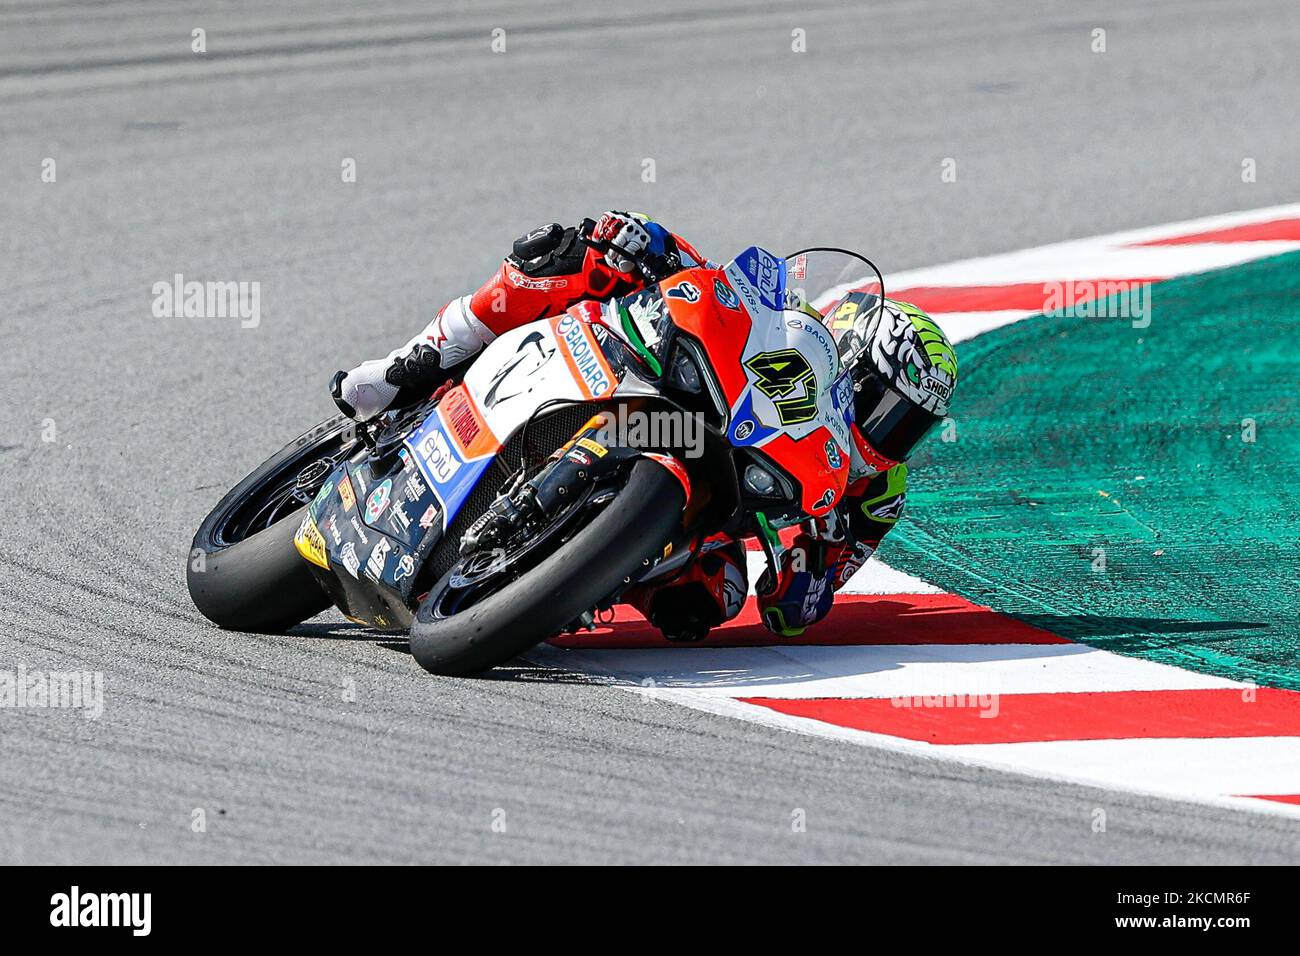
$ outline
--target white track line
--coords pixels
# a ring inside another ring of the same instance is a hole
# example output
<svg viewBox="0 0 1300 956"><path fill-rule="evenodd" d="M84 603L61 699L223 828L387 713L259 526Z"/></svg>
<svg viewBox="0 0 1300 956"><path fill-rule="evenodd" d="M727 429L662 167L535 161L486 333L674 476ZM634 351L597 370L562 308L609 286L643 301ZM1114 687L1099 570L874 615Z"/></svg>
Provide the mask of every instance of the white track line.
<svg viewBox="0 0 1300 956"><path fill-rule="evenodd" d="M1014 644L790 645L745 648L707 647L684 649L575 649L571 654L572 665L630 686L640 687L647 678L661 688L689 690L708 696L797 698L892 698L956 695L1000 695L1069 692L1142 691L1232 688L1246 689L1251 685L1138 658L1122 656L1080 644Z"/></svg>

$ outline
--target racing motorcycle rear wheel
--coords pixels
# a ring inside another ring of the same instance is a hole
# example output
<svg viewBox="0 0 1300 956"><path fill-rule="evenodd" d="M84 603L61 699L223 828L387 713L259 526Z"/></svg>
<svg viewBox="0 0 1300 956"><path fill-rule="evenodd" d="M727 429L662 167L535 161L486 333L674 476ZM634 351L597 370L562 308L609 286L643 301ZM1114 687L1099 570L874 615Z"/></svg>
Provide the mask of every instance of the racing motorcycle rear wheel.
<svg viewBox="0 0 1300 956"><path fill-rule="evenodd" d="M438 587L421 602L410 630L411 651L418 663L433 674L460 676L486 671L545 641L611 595L647 561L660 555L679 527L686 494L678 480L660 464L644 458L634 464L622 489L592 521L524 575L449 618L437 615Z"/></svg>
<svg viewBox="0 0 1300 956"><path fill-rule="evenodd" d="M341 416L325 421L280 450L231 489L206 518L195 535L187 567L187 583L194 605L213 623L230 630L270 633L281 632L325 610L331 602L292 541L308 504L349 444L353 425Z"/></svg>

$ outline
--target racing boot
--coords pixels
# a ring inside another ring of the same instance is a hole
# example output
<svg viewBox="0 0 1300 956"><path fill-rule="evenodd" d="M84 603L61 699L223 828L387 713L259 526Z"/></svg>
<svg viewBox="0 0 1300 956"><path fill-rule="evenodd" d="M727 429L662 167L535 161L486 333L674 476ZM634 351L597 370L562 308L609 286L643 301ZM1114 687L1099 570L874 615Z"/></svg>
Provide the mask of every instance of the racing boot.
<svg viewBox="0 0 1300 956"><path fill-rule="evenodd" d="M365 362L349 371L338 371L332 379L330 390L336 405L349 417L362 422L369 421L386 411L407 406L424 399L451 377L451 370L472 357L495 337L495 333L475 317L470 308L470 297L466 296L449 302L419 334L384 358Z"/></svg>

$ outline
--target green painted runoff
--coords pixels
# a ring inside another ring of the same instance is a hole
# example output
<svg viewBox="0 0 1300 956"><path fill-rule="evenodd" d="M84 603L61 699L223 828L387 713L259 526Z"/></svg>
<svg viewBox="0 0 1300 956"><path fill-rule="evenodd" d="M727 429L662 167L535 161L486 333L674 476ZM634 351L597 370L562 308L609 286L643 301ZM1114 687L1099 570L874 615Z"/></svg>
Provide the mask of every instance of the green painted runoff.
<svg viewBox="0 0 1300 956"><path fill-rule="evenodd" d="M1300 426L1299 422L1300 254L1290 254L1229 269L1164 282L1152 288L1146 328L1114 297L1072 314L1029 318L957 346L963 374L953 401L953 428L935 433L914 458L907 512L884 546L884 559L967 598L1074 640L1105 649L1265 685L1300 690Z"/></svg>

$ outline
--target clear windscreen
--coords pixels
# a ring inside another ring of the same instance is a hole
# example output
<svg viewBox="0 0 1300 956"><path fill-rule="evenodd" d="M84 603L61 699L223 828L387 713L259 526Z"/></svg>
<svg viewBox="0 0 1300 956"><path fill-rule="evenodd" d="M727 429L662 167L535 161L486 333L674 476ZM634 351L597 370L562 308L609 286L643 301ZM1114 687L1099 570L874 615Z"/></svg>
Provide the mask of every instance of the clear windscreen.
<svg viewBox="0 0 1300 956"><path fill-rule="evenodd" d="M842 361L848 364L866 347L864 337L852 334L856 328L860 334L883 308L884 281L877 267L866 257L848 250L824 247L803 249L787 256L787 307L805 312L818 318L829 328L839 348Z"/></svg>

